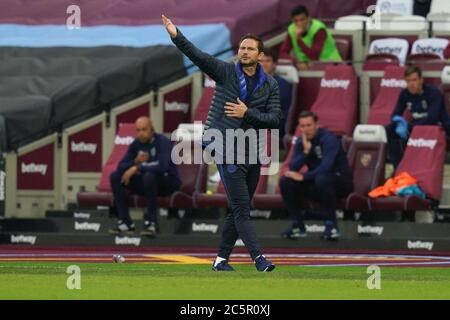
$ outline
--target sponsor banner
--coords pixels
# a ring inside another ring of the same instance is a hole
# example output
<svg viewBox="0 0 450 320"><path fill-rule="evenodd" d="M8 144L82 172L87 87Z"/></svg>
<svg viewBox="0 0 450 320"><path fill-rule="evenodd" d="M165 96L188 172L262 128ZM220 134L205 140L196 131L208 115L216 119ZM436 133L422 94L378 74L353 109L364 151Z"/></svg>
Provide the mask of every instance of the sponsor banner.
<svg viewBox="0 0 450 320"><path fill-rule="evenodd" d="M69 172L100 172L102 169L102 123L98 124L69 136L68 141L68 168Z"/></svg>
<svg viewBox="0 0 450 320"><path fill-rule="evenodd" d="M54 142L30 152L22 155L17 158L17 190L52 190L54 187Z"/></svg>
<svg viewBox="0 0 450 320"><path fill-rule="evenodd" d="M270 219L272 212L271 210L257 210L255 209L250 211L250 216L253 218L259 218Z"/></svg>
<svg viewBox="0 0 450 320"><path fill-rule="evenodd" d="M357 230L358 234L361 235L376 235L380 236L383 234L384 228L383 226L378 226L364 225L366 226L360 225L358 223Z"/></svg>
<svg viewBox="0 0 450 320"><path fill-rule="evenodd" d="M26 235L20 234L16 235L12 234L10 236L10 243L13 244L25 244L34 245L36 244L37 236L33 235Z"/></svg>
<svg viewBox="0 0 450 320"><path fill-rule="evenodd" d="M82 222L75 221L74 224L74 230L79 231L90 231L99 232L101 225L100 223L96 223Z"/></svg>
<svg viewBox="0 0 450 320"><path fill-rule="evenodd" d="M432 250L434 246L434 242L428 241L424 241L416 240L418 241L408 240L407 243L407 248L411 250L426 250L430 251Z"/></svg>
<svg viewBox="0 0 450 320"><path fill-rule="evenodd" d="M218 224L214 224L200 223L193 222L192 225L192 231L195 232L207 232L215 234L217 233L219 226Z"/></svg>
<svg viewBox="0 0 450 320"><path fill-rule="evenodd" d="M78 219L86 219L86 220L91 218L91 213L79 212L73 212L73 218Z"/></svg>
<svg viewBox="0 0 450 320"><path fill-rule="evenodd" d="M5 216L5 212L6 192L6 162L4 158L0 155L0 217L4 217Z"/></svg>
<svg viewBox="0 0 450 320"><path fill-rule="evenodd" d="M115 239L115 245L129 245L140 246L141 242L141 238L139 237L134 237L120 236L116 236Z"/></svg>
<svg viewBox="0 0 450 320"><path fill-rule="evenodd" d="M325 227L324 225L310 224L305 224L306 232L309 233L323 233L325 231Z"/></svg>

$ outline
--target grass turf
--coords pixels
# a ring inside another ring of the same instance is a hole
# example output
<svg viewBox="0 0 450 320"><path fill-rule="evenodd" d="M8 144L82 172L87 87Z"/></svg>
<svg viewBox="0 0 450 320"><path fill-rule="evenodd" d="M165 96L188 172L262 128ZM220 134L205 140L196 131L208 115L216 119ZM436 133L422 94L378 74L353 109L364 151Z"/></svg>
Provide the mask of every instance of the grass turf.
<svg viewBox="0 0 450 320"><path fill-rule="evenodd" d="M69 263L37 263L25 262L17 263L0 263L0 299L219 299L247 299L251 300L264 299L450 299L450 270L442 268L403 268L381 267L381 290L369 290L366 285L368 275L365 267L313 267L279 266L271 273L257 273L252 265L235 265L236 273L218 273L210 271L210 265L119 264ZM81 290L67 290L66 281L70 275L66 273L67 266L77 264L81 270Z"/></svg>

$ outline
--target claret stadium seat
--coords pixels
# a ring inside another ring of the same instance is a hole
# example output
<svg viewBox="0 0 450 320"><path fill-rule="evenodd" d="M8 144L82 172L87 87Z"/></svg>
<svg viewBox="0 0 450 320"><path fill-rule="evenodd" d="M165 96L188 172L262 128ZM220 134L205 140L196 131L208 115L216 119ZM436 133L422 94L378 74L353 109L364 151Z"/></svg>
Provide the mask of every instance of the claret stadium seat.
<svg viewBox="0 0 450 320"><path fill-rule="evenodd" d="M404 79L404 74L405 68L397 66L387 66L380 84L380 89L376 97L369 110L368 124L379 125L386 125L390 123L390 117L396 105L401 90L406 87L406 83Z"/></svg>
<svg viewBox="0 0 450 320"><path fill-rule="evenodd" d="M317 98L310 110L314 112L318 115L320 124L334 133L339 136L351 136L357 120L358 112L358 82L356 74L353 67L345 65L339 65L335 66L328 66L325 71L325 75L321 82L319 93Z"/></svg>
<svg viewBox="0 0 450 320"><path fill-rule="evenodd" d="M412 131L403 158L395 172L395 175L406 172L419 181L418 184L421 189L426 195L426 200L415 195L403 197L393 196L389 197L371 198L369 202L371 210L400 210L407 211L428 210L435 209L441 198L444 173L444 166L446 143L445 131L439 126L415 126Z"/></svg>
<svg viewBox="0 0 450 320"><path fill-rule="evenodd" d="M208 112L211 105L211 104L215 89L215 84L214 80L210 79L205 73L204 78L204 85L201 98L195 110L195 113L193 118L194 122L196 121L200 121L203 123L206 121Z"/></svg>

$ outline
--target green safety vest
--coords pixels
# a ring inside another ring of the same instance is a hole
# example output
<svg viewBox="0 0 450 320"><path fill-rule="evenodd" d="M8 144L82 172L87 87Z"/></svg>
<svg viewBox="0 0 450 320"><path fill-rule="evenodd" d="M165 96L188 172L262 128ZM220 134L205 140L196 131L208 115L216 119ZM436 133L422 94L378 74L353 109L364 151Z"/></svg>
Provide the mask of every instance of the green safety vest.
<svg viewBox="0 0 450 320"><path fill-rule="evenodd" d="M309 47L312 47L314 38L317 32L323 29L326 31L327 37L322 50L319 60L322 61L342 61L342 59L331 34L324 23L318 20L313 19L310 27L306 35L302 39L305 44ZM310 61L309 57L303 52L298 44L295 34L296 27L294 23L291 23L288 28L288 33L291 39L294 51L296 58L300 61Z"/></svg>

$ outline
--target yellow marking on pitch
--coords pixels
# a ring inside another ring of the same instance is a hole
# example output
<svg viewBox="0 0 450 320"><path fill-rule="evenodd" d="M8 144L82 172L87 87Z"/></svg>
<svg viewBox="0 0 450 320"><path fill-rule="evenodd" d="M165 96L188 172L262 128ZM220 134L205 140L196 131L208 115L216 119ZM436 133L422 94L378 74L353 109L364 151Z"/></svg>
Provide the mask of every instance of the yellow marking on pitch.
<svg viewBox="0 0 450 320"><path fill-rule="evenodd" d="M164 264L209 264L211 263L211 259L199 258L191 256L181 255L146 255L145 257L156 260L155 263ZM164 261L159 261L161 260L166 260Z"/></svg>

